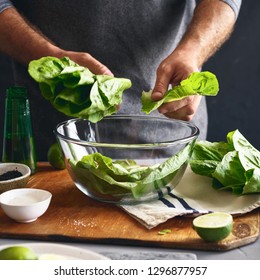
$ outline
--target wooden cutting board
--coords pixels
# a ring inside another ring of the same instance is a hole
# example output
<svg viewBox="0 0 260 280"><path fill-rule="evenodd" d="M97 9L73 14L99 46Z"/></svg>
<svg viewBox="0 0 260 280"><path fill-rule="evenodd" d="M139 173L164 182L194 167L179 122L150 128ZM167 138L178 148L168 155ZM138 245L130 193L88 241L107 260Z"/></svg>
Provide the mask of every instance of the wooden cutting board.
<svg viewBox="0 0 260 280"><path fill-rule="evenodd" d="M86 196L77 189L73 183L66 170L59 171L55 170L46 163L40 163L37 173L31 177L27 187L45 189L50 191L53 195L50 206L46 213L34 222L26 224L18 223L9 219L0 208L0 238L7 238L56 241L70 241L114 244L152 246L172 248L211 250L228 250L254 242L259 237L259 211L257 210L234 218L234 224L232 234L223 241L216 243L211 243L203 241L192 228L192 218L186 217L175 217L160 225L150 230L147 229L123 210L114 205L98 202ZM171 229L171 233L163 235L157 233L164 229Z"/></svg>

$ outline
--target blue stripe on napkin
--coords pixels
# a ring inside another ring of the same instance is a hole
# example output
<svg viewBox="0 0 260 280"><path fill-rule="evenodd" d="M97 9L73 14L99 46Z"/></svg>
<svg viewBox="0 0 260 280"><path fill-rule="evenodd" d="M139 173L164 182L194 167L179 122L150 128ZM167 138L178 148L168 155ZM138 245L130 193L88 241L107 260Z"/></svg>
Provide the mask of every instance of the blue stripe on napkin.
<svg viewBox="0 0 260 280"><path fill-rule="evenodd" d="M165 204L167 206L171 208L177 208L174 206L175 205L171 203L171 202L164 198L159 198L159 200Z"/></svg>
<svg viewBox="0 0 260 280"><path fill-rule="evenodd" d="M183 207L186 210L192 211L192 213L200 213L199 211L193 208L182 198L175 195L171 192L171 188L167 186L168 194L171 197L178 200L178 201ZM162 196L162 192L158 192L159 199L162 203L171 208L176 208L176 206L171 202L164 197Z"/></svg>
<svg viewBox="0 0 260 280"><path fill-rule="evenodd" d="M194 214L195 213L199 213L200 212L190 206L189 205L183 198L178 197L172 193L168 193L170 194L168 195L178 200L181 204L186 210L192 210Z"/></svg>

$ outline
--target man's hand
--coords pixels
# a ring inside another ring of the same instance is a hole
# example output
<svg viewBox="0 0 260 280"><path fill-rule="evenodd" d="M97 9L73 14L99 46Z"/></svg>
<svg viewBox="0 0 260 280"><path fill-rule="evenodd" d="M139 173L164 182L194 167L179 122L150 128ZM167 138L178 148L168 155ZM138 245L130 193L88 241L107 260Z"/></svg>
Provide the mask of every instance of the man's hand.
<svg viewBox="0 0 260 280"><path fill-rule="evenodd" d="M160 100L164 95L167 90L169 85L175 86L179 84L182 80L186 79L192 72L198 72L199 70L195 63L184 54L176 52L174 52L162 62L159 66L157 70L157 79L153 90L152 95L153 100ZM171 118L184 120L189 121L192 119L198 107L200 102L201 96L191 96L181 100L173 102L166 103L159 107L158 111L163 114L167 117Z"/></svg>
<svg viewBox="0 0 260 280"><path fill-rule="evenodd" d="M176 48L159 66L157 70L157 79L152 94L152 98L155 100L160 100L168 89L169 85L173 86L178 85L181 81L189 76L193 72L198 72L209 57L213 55L218 49L229 37L233 29L235 21L235 14L231 7L222 1L216 0L200 0L194 12L193 18L187 30L182 39ZM168 117L185 120L191 120L195 114L200 102L201 96L192 96L179 101L167 103L159 107L158 111Z"/></svg>
<svg viewBox="0 0 260 280"><path fill-rule="evenodd" d="M80 65L88 68L92 73L96 74L100 74L113 76L113 73L104 65L93 57L88 53L82 52L64 51L62 55L63 56L67 56L72 60Z"/></svg>

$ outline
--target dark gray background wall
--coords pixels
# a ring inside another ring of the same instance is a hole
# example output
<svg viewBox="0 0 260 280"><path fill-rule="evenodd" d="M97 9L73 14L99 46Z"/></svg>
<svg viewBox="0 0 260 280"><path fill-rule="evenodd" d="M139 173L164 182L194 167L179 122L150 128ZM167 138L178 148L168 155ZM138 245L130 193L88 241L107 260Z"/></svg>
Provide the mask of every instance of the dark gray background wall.
<svg viewBox="0 0 260 280"><path fill-rule="evenodd" d="M225 44L217 54L209 60L204 67L204 70L209 70L217 75L220 85L220 91L218 95L207 99L209 119L208 141L222 141L226 139L226 134L230 131L237 129L258 149L260 149L260 51L260 1L252 1L244 0L236 26L231 38ZM11 69L8 58L0 54L0 131L3 132L4 104L5 89L13 84L11 73ZM0 156L2 153L2 133L0 133Z"/></svg>
<svg viewBox="0 0 260 280"><path fill-rule="evenodd" d="M235 30L230 39L222 48L205 66L217 75L220 83L220 91L217 97L207 99L208 103L209 119L209 128L208 139L211 141L225 140L226 133L237 128L256 148L260 149L260 52L260 1L244 0L242 6L240 14L236 25Z"/></svg>

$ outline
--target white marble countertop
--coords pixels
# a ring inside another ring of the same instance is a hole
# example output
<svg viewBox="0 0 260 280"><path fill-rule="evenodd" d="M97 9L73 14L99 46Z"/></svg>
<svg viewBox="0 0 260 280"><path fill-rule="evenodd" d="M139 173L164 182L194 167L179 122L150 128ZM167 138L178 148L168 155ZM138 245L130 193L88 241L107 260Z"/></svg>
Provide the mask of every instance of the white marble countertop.
<svg viewBox="0 0 260 280"><path fill-rule="evenodd" d="M112 259L169 259L183 259L214 260L260 260L260 239L258 238L255 242L238 248L226 251L206 251L192 250L172 249L153 247L146 247L111 245L98 244L88 243L56 242L56 244L68 245L71 246L89 250L102 254ZM0 246L12 244L31 243L33 242L38 243L44 241L13 239L0 239ZM49 241L46 243L50 243Z"/></svg>

